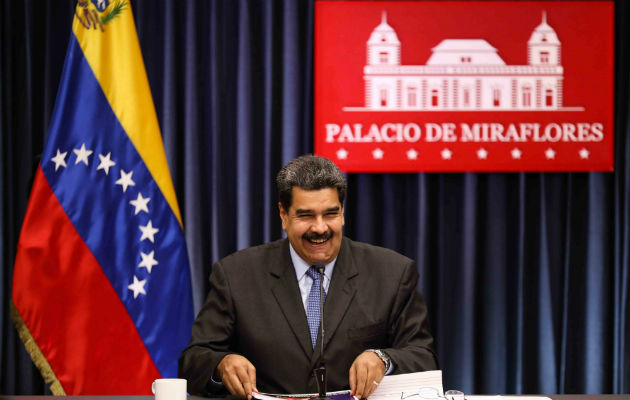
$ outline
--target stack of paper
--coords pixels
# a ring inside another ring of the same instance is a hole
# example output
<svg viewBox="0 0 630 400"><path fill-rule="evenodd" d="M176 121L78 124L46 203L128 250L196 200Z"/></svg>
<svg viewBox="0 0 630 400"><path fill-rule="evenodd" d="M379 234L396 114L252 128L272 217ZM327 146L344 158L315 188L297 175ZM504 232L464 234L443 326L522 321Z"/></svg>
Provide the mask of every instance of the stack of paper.
<svg viewBox="0 0 630 400"><path fill-rule="evenodd" d="M442 371L438 370L434 371L430 371L397 375L385 376L375 391L369 398L371 400L433 400L443 396ZM275 394L254 392L252 395L255 399L262 400L301 400L316 397L316 393L306 394ZM355 400L350 394L349 390L336 392L328 392L327 395L335 400Z"/></svg>
<svg viewBox="0 0 630 400"><path fill-rule="evenodd" d="M371 400L432 400L443 396L442 370L436 370L430 371L396 375L385 376L375 391L369 398Z"/></svg>

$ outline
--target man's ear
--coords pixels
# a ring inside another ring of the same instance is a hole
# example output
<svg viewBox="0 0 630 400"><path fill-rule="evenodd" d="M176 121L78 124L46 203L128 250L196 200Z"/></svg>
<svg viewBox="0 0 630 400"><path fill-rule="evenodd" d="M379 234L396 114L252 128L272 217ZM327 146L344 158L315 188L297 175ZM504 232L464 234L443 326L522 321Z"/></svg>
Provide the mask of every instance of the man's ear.
<svg viewBox="0 0 630 400"><path fill-rule="evenodd" d="M343 227L345 224L345 209L342 204L341 209L341 226Z"/></svg>
<svg viewBox="0 0 630 400"><path fill-rule="evenodd" d="M288 215L287 211L285 211L281 203L282 202L278 202L279 213L282 223L282 229L285 230L286 230L286 226L288 222Z"/></svg>

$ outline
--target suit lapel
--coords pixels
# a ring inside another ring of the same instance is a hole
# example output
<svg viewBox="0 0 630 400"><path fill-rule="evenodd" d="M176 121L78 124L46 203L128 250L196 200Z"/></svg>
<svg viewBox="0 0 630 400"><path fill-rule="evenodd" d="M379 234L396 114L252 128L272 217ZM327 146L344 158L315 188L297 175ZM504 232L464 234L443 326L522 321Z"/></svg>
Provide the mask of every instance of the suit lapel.
<svg viewBox="0 0 630 400"><path fill-rule="evenodd" d="M307 357L311 357L313 351L310 338L308 324L295 274L295 270L290 257L288 241L286 239L284 244L281 248L281 254L278 262L270 267L270 274L277 279L272 285L271 290L277 301L294 334L298 340Z"/></svg>
<svg viewBox="0 0 630 400"><path fill-rule="evenodd" d="M342 243L326 298L324 309L325 347L326 348L338 327L350 304L355 294L356 290L353 278L359 273L353 259L348 239L344 237ZM319 356L320 340L318 339L315 349L312 353L311 363L312 369L316 366Z"/></svg>

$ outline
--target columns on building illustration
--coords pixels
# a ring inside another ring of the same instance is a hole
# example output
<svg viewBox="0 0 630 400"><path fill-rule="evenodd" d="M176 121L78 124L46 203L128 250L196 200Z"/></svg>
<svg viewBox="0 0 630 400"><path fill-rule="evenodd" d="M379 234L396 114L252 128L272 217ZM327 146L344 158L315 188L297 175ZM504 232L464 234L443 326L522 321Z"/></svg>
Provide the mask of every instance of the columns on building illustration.
<svg viewBox="0 0 630 400"><path fill-rule="evenodd" d="M432 49L433 54L426 65L401 65L401 44L394 29L387 23L387 14L383 12L380 23L373 31L367 43L367 64L364 71L365 89L365 106L370 109L405 110L523 110L559 109L563 103L563 69L560 63L561 44L555 31L547 22L547 15L543 13L541 22L533 31L528 42L528 65L506 65L492 45L483 39L445 39Z"/></svg>

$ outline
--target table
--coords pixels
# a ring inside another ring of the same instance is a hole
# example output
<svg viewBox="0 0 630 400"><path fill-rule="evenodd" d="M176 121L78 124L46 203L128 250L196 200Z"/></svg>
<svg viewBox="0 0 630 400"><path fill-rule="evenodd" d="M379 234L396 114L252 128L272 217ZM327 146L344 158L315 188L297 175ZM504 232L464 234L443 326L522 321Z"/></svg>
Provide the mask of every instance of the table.
<svg viewBox="0 0 630 400"><path fill-rule="evenodd" d="M154 400L154 396L26 396L0 395L0 400ZM630 400L630 394L619 395L599 394L597 395L528 395L531 396L544 396L549 397L553 400ZM188 396L188 400L208 400L208 398L196 396ZM236 400L236 398L232 396L226 396L228 397L212 398L215 400Z"/></svg>

